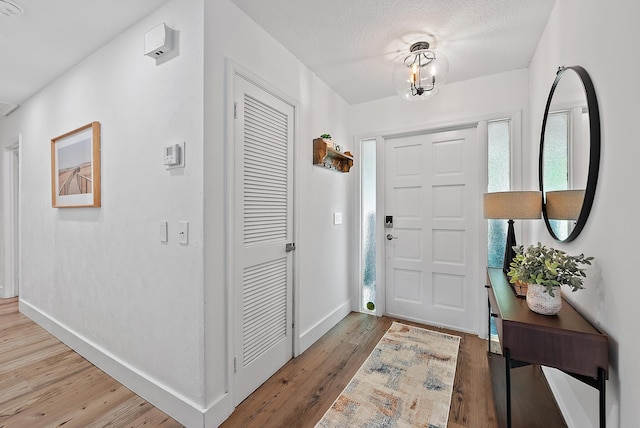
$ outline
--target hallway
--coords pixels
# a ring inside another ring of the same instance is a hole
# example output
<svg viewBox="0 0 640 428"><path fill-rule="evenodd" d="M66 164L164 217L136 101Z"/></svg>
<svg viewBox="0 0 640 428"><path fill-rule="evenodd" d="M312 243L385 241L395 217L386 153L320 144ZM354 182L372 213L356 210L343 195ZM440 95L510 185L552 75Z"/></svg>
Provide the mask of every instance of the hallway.
<svg viewBox="0 0 640 428"><path fill-rule="evenodd" d="M0 428L27 427L33 428L58 426L73 427L150 427L177 428L183 426L135 394L89 362L18 311L18 298L0 299Z"/></svg>

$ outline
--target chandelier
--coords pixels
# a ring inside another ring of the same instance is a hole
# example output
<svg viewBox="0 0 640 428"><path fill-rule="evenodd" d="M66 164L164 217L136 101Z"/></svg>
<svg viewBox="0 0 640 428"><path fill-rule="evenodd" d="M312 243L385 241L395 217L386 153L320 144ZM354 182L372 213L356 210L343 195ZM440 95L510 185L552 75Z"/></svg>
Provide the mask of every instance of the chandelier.
<svg viewBox="0 0 640 428"><path fill-rule="evenodd" d="M399 95L404 99L409 101L424 100L433 97L439 92L439 88L445 83L448 71L448 61L444 55L429 49L429 42L421 41L411 45L409 54L404 59L402 63L395 66L393 77L395 88Z"/></svg>

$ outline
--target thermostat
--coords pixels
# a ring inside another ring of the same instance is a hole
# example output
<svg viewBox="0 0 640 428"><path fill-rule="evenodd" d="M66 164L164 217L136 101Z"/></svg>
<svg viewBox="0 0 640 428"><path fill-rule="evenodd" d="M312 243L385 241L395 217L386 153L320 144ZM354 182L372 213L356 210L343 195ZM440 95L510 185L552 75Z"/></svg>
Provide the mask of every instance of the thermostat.
<svg viewBox="0 0 640 428"><path fill-rule="evenodd" d="M174 144L164 147L164 153L163 163L167 169L184 167L184 142Z"/></svg>

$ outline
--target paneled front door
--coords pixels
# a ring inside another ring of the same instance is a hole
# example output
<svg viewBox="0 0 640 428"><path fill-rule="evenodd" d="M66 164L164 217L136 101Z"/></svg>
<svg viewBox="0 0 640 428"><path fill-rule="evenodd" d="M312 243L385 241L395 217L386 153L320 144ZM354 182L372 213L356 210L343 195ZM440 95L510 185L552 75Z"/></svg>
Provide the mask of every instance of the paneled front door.
<svg viewBox="0 0 640 428"><path fill-rule="evenodd" d="M385 139L385 216L393 216L393 229L385 229L385 297L387 314L468 332L477 332L478 283L477 274L479 247L479 226L482 219L480 204L481 159L474 128Z"/></svg>

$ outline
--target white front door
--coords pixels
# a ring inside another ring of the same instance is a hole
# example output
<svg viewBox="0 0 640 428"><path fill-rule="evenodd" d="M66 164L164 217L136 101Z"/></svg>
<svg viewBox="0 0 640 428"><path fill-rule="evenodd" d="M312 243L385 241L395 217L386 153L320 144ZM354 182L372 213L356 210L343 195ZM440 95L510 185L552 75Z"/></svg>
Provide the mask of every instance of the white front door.
<svg viewBox="0 0 640 428"><path fill-rule="evenodd" d="M288 361L293 356L292 323L292 253L286 251L286 244L292 242L292 187L292 164L294 107L241 77L235 75L234 176L234 208L235 216L234 245L235 249L234 284L234 405L238 404Z"/></svg>
<svg viewBox="0 0 640 428"><path fill-rule="evenodd" d="M480 186L482 162L474 128L385 139L385 216L393 216L393 228L385 230L385 297L387 314L462 331L477 332L478 287L481 280L477 278L479 254L479 227L482 216L480 209Z"/></svg>

